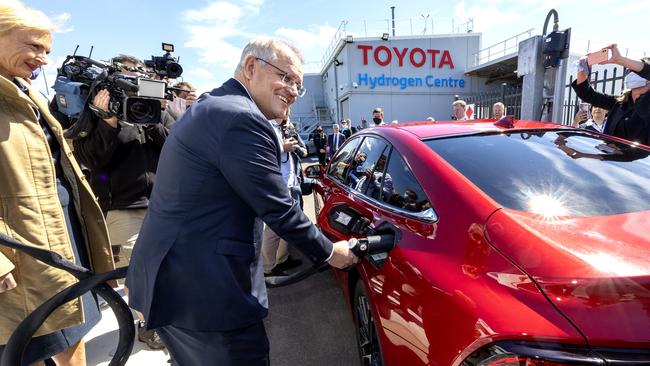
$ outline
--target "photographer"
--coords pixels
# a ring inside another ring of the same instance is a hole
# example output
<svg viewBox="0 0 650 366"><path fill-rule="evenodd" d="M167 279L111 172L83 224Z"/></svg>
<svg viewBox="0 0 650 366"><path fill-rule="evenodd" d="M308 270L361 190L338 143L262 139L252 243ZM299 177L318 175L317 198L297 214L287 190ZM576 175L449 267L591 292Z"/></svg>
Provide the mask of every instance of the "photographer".
<svg viewBox="0 0 650 366"><path fill-rule="evenodd" d="M190 83L183 81L175 84L173 88L181 89L183 90L173 90L173 98L168 104L167 110L172 117L176 120L188 109L197 98L195 90Z"/></svg>
<svg viewBox="0 0 650 366"><path fill-rule="evenodd" d="M603 133L647 145L650 144L650 92L650 56L640 60L630 59L621 55L615 43L602 49L609 50L609 56L607 60L599 62L598 64L616 64L626 68L625 85L626 89L621 96L613 96L595 92L589 83L589 67L587 57L583 57L578 64L577 78L571 85L579 98L585 102L597 107L603 108L609 111L607 120L602 128Z"/></svg>
<svg viewBox="0 0 650 366"><path fill-rule="evenodd" d="M74 153L78 160L90 169L90 183L106 216L107 225L117 268L129 264L132 249L145 216L154 182L160 153L174 120L167 112L162 111L160 123L150 124L134 124L127 121L120 121L117 117L104 115L100 117L97 113L86 108L79 119L89 118L92 127L87 136L74 139ZM133 57L122 55L113 59L113 64L123 69L118 74L130 76L143 76L137 70L144 68L143 62ZM110 95L108 89L98 91L92 100L92 105L101 112L109 110ZM145 332L141 326L138 330L138 340L145 342L151 349L160 349L164 346L153 332Z"/></svg>

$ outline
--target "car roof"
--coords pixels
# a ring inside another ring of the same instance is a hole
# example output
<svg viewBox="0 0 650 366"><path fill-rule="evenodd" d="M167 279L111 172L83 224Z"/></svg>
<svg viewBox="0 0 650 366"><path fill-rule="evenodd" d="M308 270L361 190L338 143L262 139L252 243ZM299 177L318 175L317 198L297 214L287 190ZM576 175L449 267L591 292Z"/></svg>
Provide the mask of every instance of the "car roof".
<svg viewBox="0 0 650 366"><path fill-rule="evenodd" d="M551 123L535 121L513 120L514 127L504 127L495 125L496 119L483 119L479 120L459 121L433 121L407 122L379 127L377 128L395 128L412 133L422 139L434 137L475 133L484 132L511 131L521 129L551 129L564 128L569 127Z"/></svg>

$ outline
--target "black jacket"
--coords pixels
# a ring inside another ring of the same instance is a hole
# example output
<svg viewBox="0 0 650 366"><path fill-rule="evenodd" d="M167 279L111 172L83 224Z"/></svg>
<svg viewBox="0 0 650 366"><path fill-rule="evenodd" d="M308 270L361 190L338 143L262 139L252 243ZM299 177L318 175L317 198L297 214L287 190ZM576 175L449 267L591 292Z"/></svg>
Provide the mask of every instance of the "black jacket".
<svg viewBox="0 0 650 366"><path fill-rule="evenodd" d="M631 96L627 101L623 102L618 101L616 97L600 93L593 90L588 81L578 84L575 80L571 85L580 99L595 106L609 110L603 133L647 145L650 145L650 92L648 92L638 98L636 102L632 101ZM638 74L645 79L650 80L650 64L645 63L644 67Z"/></svg>
<svg viewBox="0 0 650 366"><path fill-rule="evenodd" d="M158 161L162 147L174 122L173 118L166 112L162 113L162 123L151 125L137 125L119 121L118 128L113 128L93 114L86 110L77 123L84 122L89 124L91 129L85 137L73 139L74 153L75 157L90 170L90 183L103 211L119 209L142 208L147 208L155 177ZM89 118L89 121L81 121L82 118Z"/></svg>
<svg viewBox="0 0 650 366"><path fill-rule="evenodd" d="M319 149L324 149L327 145L327 136L323 133L319 133L315 132L313 136L313 139L315 147L316 148L318 153L320 153Z"/></svg>

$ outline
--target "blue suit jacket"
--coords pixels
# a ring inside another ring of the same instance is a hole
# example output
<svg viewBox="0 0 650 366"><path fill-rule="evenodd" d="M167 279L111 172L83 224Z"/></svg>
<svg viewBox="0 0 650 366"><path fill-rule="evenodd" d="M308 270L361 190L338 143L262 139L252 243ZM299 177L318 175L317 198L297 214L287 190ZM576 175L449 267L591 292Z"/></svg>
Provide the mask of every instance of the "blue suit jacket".
<svg viewBox="0 0 650 366"><path fill-rule="evenodd" d="M332 243L320 233L291 198L282 179L279 163L279 143L273 128L238 81L231 79L220 87L203 95L177 122L163 146L149 208L132 255L127 278L130 305L143 313L150 328L171 325L193 330L214 331L241 328L258 322L267 315L267 311L250 292L253 287L263 285L250 275L254 254L253 225L258 216L277 234L299 249L315 262L323 262L332 252Z"/></svg>
<svg viewBox="0 0 650 366"><path fill-rule="evenodd" d="M328 146L330 147L329 152L329 156L333 156L337 149L342 145L346 138L344 134L339 132L338 135L338 146L334 146L334 138L335 134L333 133L329 135L328 136Z"/></svg>

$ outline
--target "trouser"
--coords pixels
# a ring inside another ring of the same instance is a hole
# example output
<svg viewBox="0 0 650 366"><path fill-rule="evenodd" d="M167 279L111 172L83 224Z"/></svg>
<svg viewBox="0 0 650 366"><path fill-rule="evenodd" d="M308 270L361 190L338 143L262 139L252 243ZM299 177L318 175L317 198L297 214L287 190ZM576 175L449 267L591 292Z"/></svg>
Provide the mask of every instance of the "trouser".
<svg viewBox="0 0 650 366"><path fill-rule="evenodd" d="M110 241L113 248L114 254L117 258L115 265L119 267L127 266L130 261L132 251L136 241L146 213L146 208L138 209L110 210L106 216L106 222L109 234Z"/></svg>
<svg viewBox="0 0 650 366"><path fill-rule="evenodd" d="M287 260L289 255L288 246L287 242L279 237L269 226L265 226L262 241L262 252L264 271L266 273L270 273L275 266ZM293 187L288 189L294 202L301 202L301 192L299 187Z"/></svg>
<svg viewBox="0 0 650 366"><path fill-rule="evenodd" d="M177 366L207 366L211 365L228 366L269 366L269 344L263 323L262 321L245 328L226 331L205 332L185 329L173 326L166 326L156 329L161 339L170 353L172 365Z"/></svg>
<svg viewBox="0 0 650 366"><path fill-rule="evenodd" d="M319 164L324 166L325 164L326 166L326 153L322 153L318 152L318 156Z"/></svg>

